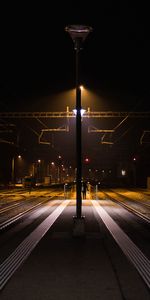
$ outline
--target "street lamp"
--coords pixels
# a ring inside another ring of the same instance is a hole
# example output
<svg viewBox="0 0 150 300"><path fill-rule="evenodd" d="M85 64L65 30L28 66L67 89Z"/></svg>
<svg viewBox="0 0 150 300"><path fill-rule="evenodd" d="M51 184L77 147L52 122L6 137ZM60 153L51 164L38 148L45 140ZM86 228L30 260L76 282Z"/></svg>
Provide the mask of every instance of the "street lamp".
<svg viewBox="0 0 150 300"><path fill-rule="evenodd" d="M77 163L76 180L76 214L75 227L75 231L78 235L82 235L83 227L82 206L81 188L82 172L82 162L81 131L81 91L79 79L79 53L82 48L82 45L84 41L88 35L92 30L92 28L88 26L82 25L70 25L66 27L65 26L65 31L67 31L70 35L74 43L74 47L76 54L76 159Z"/></svg>
<svg viewBox="0 0 150 300"><path fill-rule="evenodd" d="M11 180L12 184L15 184L15 170L16 168L15 163L15 159L16 157L14 156L13 155L11 162ZM17 158L20 160L22 158L21 155L18 155Z"/></svg>
<svg viewBox="0 0 150 300"><path fill-rule="evenodd" d="M57 182L60 183L61 183L61 166L62 156L60 155L58 155L58 159L57 162L58 160L57 174Z"/></svg>
<svg viewBox="0 0 150 300"><path fill-rule="evenodd" d="M11 178L12 184L15 184L15 157L12 157L11 166Z"/></svg>

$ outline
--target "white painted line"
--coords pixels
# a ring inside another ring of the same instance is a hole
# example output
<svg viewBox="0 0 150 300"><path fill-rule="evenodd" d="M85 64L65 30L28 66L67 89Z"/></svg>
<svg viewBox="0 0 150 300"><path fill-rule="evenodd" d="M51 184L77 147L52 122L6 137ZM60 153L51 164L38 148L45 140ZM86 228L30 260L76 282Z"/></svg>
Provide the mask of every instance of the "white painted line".
<svg viewBox="0 0 150 300"><path fill-rule="evenodd" d="M24 239L24 240L15 250L0 266L0 290L4 287L7 282L12 276L14 273L19 267L27 258L39 242L49 229L54 223L59 216L66 207L69 204L70 200L65 200L35 229L32 233Z"/></svg>
<svg viewBox="0 0 150 300"><path fill-rule="evenodd" d="M125 254L130 260L134 265L149 288L150 288L150 261L142 252L132 241L109 215L96 200L91 200L92 203L102 220L116 241L117 243Z"/></svg>

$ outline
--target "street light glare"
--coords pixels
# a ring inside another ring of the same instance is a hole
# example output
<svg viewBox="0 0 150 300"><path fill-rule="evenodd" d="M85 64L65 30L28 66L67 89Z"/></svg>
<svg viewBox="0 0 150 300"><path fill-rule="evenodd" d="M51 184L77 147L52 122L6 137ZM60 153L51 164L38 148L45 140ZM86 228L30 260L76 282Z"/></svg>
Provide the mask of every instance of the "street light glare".
<svg viewBox="0 0 150 300"><path fill-rule="evenodd" d="M83 115L86 111L85 109L84 109L81 109L80 111L82 117ZM74 114L77 115L77 109L73 109Z"/></svg>

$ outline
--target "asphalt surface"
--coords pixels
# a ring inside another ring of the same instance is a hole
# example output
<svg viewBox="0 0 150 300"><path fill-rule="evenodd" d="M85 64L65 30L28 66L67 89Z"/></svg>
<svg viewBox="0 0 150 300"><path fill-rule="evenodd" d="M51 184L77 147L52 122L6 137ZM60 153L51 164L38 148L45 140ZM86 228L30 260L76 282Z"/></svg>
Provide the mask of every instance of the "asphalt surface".
<svg viewBox="0 0 150 300"><path fill-rule="evenodd" d="M29 300L61 300L65 299L72 300L96 300L100 299L105 300L120 300L124 299L145 300L150 300L150 292L146 285L133 265L125 256L108 232L101 220L98 223L98 216L91 206L85 200L83 208L83 214L85 217L85 235L82 237L74 237L73 234L75 207L72 203L66 208L39 243L24 263L15 273L2 290L0 296L1 300L7 299L8 300L14 299Z"/></svg>

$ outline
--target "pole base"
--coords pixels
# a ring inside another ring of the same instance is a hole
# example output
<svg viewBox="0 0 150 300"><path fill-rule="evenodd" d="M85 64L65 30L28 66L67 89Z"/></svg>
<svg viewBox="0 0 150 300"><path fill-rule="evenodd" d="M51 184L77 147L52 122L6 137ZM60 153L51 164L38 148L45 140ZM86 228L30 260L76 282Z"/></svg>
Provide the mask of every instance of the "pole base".
<svg viewBox="0 0 150 300"><path fill-rule="evenodd" d="M80 218L79 218L75 216L74 218L73 216L73 237L85 237L85 217L83 216Z"/></svg>

